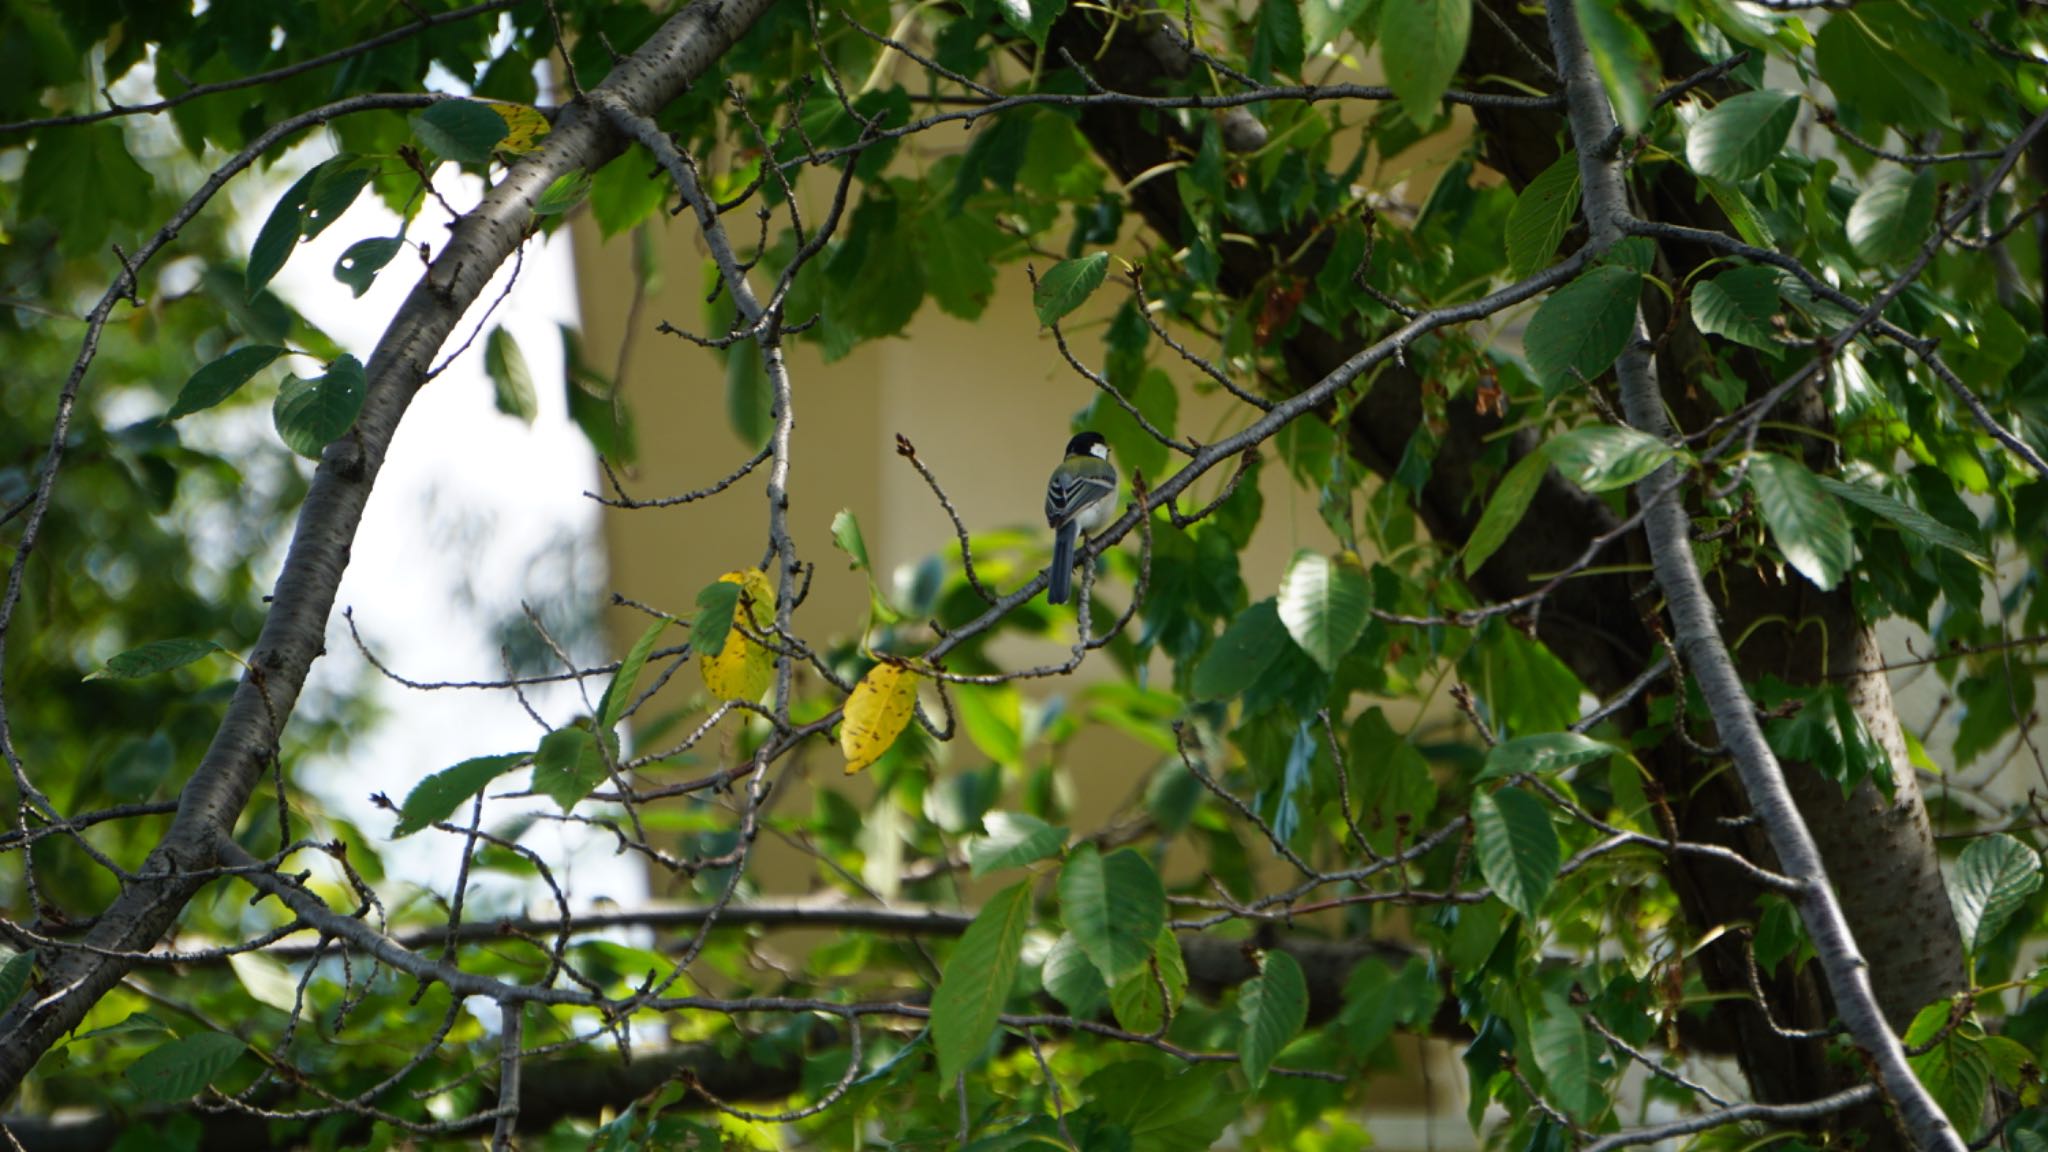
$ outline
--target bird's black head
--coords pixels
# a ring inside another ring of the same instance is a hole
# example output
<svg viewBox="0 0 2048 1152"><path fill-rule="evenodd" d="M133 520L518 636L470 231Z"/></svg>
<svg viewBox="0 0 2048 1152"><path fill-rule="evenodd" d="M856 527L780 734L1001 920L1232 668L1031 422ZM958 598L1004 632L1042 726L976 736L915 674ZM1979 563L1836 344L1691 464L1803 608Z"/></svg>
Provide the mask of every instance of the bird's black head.
<svg viewBox="0 0 2048 1152"><path fill-rule="evenodd" d="M1109 452L1107 442L1101 434L1094 432L1083 432L1073 437L1068 443L1065 454L1069 457L1082 456L1089 456L1106 459Z"/></svg>

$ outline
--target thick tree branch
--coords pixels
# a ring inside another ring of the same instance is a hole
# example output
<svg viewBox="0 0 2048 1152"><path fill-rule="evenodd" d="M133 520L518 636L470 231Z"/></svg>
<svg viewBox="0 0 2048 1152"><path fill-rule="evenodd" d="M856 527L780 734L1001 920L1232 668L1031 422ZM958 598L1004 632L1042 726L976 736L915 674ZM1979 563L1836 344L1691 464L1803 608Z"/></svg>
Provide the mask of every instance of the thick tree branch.
<svg viewBox="0 0 2048 1152"><path fill-rule="evenodd" d="M1903 1047L1888 1025L1818 849L1798 809L1730 657L1692 551L1690 520L1670 482L1674 467L1667 463L1640 484L1654 573L1665 596L1682 655L1700 687L1746 791L1785 872L1804 881L1807 888L1797 902L1839 1012L1853 1039L1870 1057L1911 1138L1920 1149L1962 1152L1963 1142L1908 1065ZM1585 213L1597 251L1623 238L1622 222L1632 216L1619 160L1599 148L1615 127L1606 94L1583 39L1572 0L1548 0L1548 19L1556 58L1564 78L1572 135L1578 144ZM1616 368L1628 423L1662 440L1673 436L1651 368L1648 335L1638 311L1631 339Z"/></svg>
<svg viewBox="0 0 2048 1152"><path fill-rule="evenodd" d="M265 625L216 737L181 795L179 813L135 884L129 885L87 939L92 948L45 958L47 980L0 1020L0 1097L12 1093L50 1044L72 1027L134 964L121 954L148 949L171 924L203 881L196 876L215 865L219 848L259 782L312 663L323 649L326 626L357 527L393 434L438 350L499 265L524 242L533 221L532 206L555 179L572 172L595 170L623 150L624 140L599 111L582 105L567 107L539 148L518 160L476 209L456 223L448 242L393 320L369 362L367 393L355 429L326 449L302 509ZM620 62L601 87L643 113L661 108L702 75L768 6L769 0L699 0L668 20L639 50Z"/></svg>

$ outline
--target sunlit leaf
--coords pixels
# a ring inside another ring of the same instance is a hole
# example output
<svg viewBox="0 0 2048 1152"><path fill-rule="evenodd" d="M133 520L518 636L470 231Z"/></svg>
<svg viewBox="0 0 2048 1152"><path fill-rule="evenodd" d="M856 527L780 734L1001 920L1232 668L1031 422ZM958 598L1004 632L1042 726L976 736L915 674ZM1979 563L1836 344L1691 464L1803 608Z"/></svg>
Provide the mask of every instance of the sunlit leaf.
<svg viewBox="0 0 2048 1152"><path fill-rule="evenodd" d="M1804 465L1788 457L1758 452L1749 461L1747 480L1774 541L1791 566L1823 590L1833 589L1854 561L1854 537L1847 518L1836 500Z"/></svg>
<svg viewBox="0 0 2048 1152"><path fill-rule="evenodd" d="M1362 633L1370 611L1370 591L1364 570L1355 557L1345 553L1335 558L1305 549L1297 553L1283 577L1277 602L1280 618L1294 642L1326 671L1333 671Z"/></svg>
<svg viewBox="0 0 2048 1152"><path fill-rule="evenodd" d="M1109 257L1108 252L1098 252L1090 255L1060 262L1049 269L1039 279L1034 294L1034 309L1042 325L1052 325L1079 307L1101 286L1106 276Z"/></svg>
<svg viewBox="0 0 2048 1152"><path fill-rule="evenodd" d="M1015 980L1024 933L1030 921L1031 881L1012 885L990 899L976 915L946 963L931 1003L931 1027L942 1082L949 1084L978 1055L997 1026L1001 1010Z"/></svg>
<svg viewBox="0 0 2048 1152"><path fill-rule="evenodd" d="M531 759L533 753L522 752L471 758L428 776L413 787L401 807L398 822L392 833L393 838L402 838L448 818L465 802L477 795L493 781Z"/></svg>
<svg viewBox="0 0 2048 1152"><path fill-rule="evenodd" d="M1795 93L1765 90L1744 93L1720 102L1692 125L1686 144L1687 160L1701 176L1734 183L1760 173L1782 150L1798 115L1799 99Z"/></svg>
<svg viewBox="0 0 2048 1152"><path fill-rule="evenodd" d="M1058 882L1063 921L1105 980L1112 987L1144 966L1165 923L1166 906L1164 889L1151 864L1133 850L1123 849L1104 857L1092 843L1082 842L1071 850Z"/></svg>
<svg viewBox="0 0 2048 1152"><path fill-rule="evenodd" d="M1525 916L1534 920L1555 881L1562 857L1560 844L1542 799L1510 786L1490 793L1483 792L1474 797L1471 810L1477 858L1483 875L1498 897Z"/></svg>
<svg viewBox="0 0 2048 1152"><path fill-rule="evenodd" d="M1381 61L1388 83L1400 99L1409 119L1417 124L1428 124L1436 119L1441 98L1463 58L1471 26L1473 0L1383 0L1379 16L1379 44L1399 47L1382 53Z"/></svg>
<svg viewBox="0 0 2048 1152"><path fill-rule="evenodd" d="M498 411L513 416L531 426L538 414L538 403L531 372L524 356L512 334L503 325L494 327L486 341L485 352L485 370L493 385L495 405Z"/></svg>

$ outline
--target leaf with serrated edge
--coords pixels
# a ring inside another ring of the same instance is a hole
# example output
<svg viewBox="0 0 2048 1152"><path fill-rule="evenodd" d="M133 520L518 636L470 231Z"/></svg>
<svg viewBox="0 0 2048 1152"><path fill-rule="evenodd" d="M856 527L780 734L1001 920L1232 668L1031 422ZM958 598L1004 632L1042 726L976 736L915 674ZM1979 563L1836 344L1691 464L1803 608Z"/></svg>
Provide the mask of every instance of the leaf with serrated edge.
<svg viewBox="0 0 2048 1152"><path fill-rule="evenodd" d="M1538 491L1549 465L1546 453L1539 450L1524 456L1502 479L1467 539L1462 562L1463 570L1468 576L1480 568L1506 541L1520 522Z"/></svg>
<svg viewBox="0 0 2048 1152"><path fill-rule="evenodd" d="M1760 173L1782 150L1798 115L1799 99L1794 93L1777 91L1753 91L1724 100L1698 119L1690 128L1686 144L1687 159L1696 172L1711 179L1732 182L1743 180Z"/></svg>
<svg viewBox="0 0 2048 1152"><path fill-rule="evenodd" d="M1543 802L1529 793L1508 787L1474 797L1471 810L1476 852L1482 874L1499 898L1529 919L1534 919L1555 881L1562 857L1560 844Z"/></svg>
<svg viewBox="0 0 2048 1152"><path fill-rule="evenodd" d="M158 1103L171 1103L191 1099L229 1069L246 1049L246 1044L233 1036L211 1030L167 1042L145 1053L126 1069L125 1077L143 1098Z"/></svg>
<svg viewBox="0 0 2048 1152"><path fill-rule="evenodd" d="M1854 562L1854 536L1846 516L1835 499L1803 465L1791 459L1758 452L1750 458L1746 479L1756 497L1771 537L1792 567L1824 591L1833 589Z"/></svg>
<svg viewBox="0 0 2048 1152"><path fill-rule="evenodd" d="M1595 1118L1603 1106L1604 1096L1596 1078L1593 1046L1584 1024L1566 996L1556 991L1546 991L1541 996L1542 1012L1532 1016L1530 1041L1532 1053L1549 1089L1547 1094L1574 1117L1583 1121Z"/></svg>
<svg viewBox="0 0 2048 1152"><path fill-rule="evenodd" d="M990 872L1031 863L1058 853L1066 841L1067 831L1024 813L991 812L982 819L988 834L975 837L968 842L967 851L972 876L977 879Z"/></svg>
<svg viewBox="0 0 2048 1152"><path fill-rule="evenodd" d="M326 374L314 378L286 377L273 404L273 424L288 447L302 456L317 459L326 445L347 433L360 413L367 385L363 365L352 355L344 354L329 364Z"/></svg>
<svg viewBox="0 0 2048 1152"><path fill-rule="evenodd" d="M1440 100L1464 56L1471 28L1473 0L1385 0L1379 9L1379 44L1399 49L1380 53L1388 84L1399 98L1410 122L1425 126L1438 118Z"/></svg>
<svg viewBox="0 0 2048 1152"><path fill-rule="evenodd" d="M1588 492L1601 492L1635 483L1675 456L1674 450L1654 437L1635 429L1616 425L1592 425L1566 432L1552 438L1545 447L1549 459L1562 475Z"/></svg>
<svg viewBox="0 0 2048 1152"><path fill-rule="evenodd" d="M1821 475L1817 480L1828 491L1890 522L1907 533L1956 552L1977 562L1986 562L1988 558L1977 541L1928 514L1871 487Z"/></svg>
<svg viewBox="0 0 2048 1152"><path fill-rule="evenodd" d="M1975 952L1990 942L2042 883L2042 867L2039 854L2011 835L1999 833L1971 841L1947 876L1950 900L1962 939Z"/></svg>
<svg viewBox="0 0 2048 1152"><path fill-rule="evenodd" d="M171 420L215 406L230 397L257 373L288 352L284 347L256 345L236 349L204 365L188 379L165 418Z"/></svg>
<svg viewBox="0 0 2048 1152"><path fill-rule="evenodd" d="M615 727L630 700L633 687L660 636L668 624L668 620L658 620L647 627L629 650L619 669L607 686L598 706L599 727L609 729Z"/></svg>
<svg viewBox="0 0 2048 1152"><path fill-rule="evenodd" d="M1485 764L1477 779L1481 781L1523 774L1553 773L1602 759L1614 753L1612 746L1573 732L1555 732L1517 738L1497 745L1488 751Z"/></svg>
<svg viewBox="0 0 2048 1152"><path fill-rule="evenodd" d="M471 758L427 777L415 785L400 808L399 821L392 834L393 838L402 838L447 818L464 802L472 798L500 776L530 759L533 753L522 752Z"/></svg>
<svg viewBox="0 0 2048 1152"><path fill-rule="evenodd" d="M1030 881L1023 881L1002 891L986 903L970 924L945 965L931 1003L931 1027L942 1083L949 1084L979 1054L996 1028L1004 1002L1014 984L1024 935L1030 919Z"/></svg>
<svg viewBox="0 0 2048 1152"><path fill-rule="evenodd" d="M1634 325L1642 277L1630 267L1604 266L1590 270L1546 298L1530 320L1523 343L1531 371L1550 397L1577 379L1590 379L1605 371L1623 351Z"/></svg>
<svg viewBox="0 0 2048 1152"><path fill-rule="evenodd" d="M1306 1023L1308 996L1306 981L1299 964L1288 954L1277 949L1266 952L1259 976L1246 983L1240 994L1239 1012L1243 1027L1239 1049L1242 1069L1254 1092L1263 1084L1273 1059Z"/></svg>
<svg viewBox="0 0 2048 1152"><path fill-rule="evenodd" d="M1568 150L1524 188L1510 211L1505 229L1510 276L1524 278L1545 266L1556 252L1577 213L1580 199L1579 175L1576 152Z"/></svg>
<svg viewBox="0 0 2048 1152"><path fill-rule="evenodd" d="M107 660L103 667L87 675L84 680L137 678L153 675L188 665L216 652L225 651L220 645L211 641L195 639L170 639L151 642L123 652Z"/></svg>
<svg viewBox="0 0 2048 1152"><path fill-rule="evenodd" d="M1364 571L1355 558L1343 556L1333 558L1311 550L1298 552L1283 577L1277 601L1281 621L1298 646L1326 671L1333 671L1362 633L1370 612L1370 589Z"/></svg>
<svg viewBox="0 0 2048 1152"><path fill-rule="evenodd" d="M1105 280L1109 257L1108 252L1099 252L1087 256L1062 261L1051 268L1039 279L1034 295L1034 309L1041 324L1051 326L1082 305Z"/></svg>
<svg viewBox="0 0 2048 1152"><path fill-rule="evenodd" d="M1768 351L1777 348L1771 321L1778 309L1777 270L1766 267L1746 267L1732 270L1698 284L1693 291L1691 310L1695 325L1704 333L1715 334L1748 346Z"/></svg>
<svg viewBox="0 0 2048 1152"><path fill-rule="evenodd" d="M1153 954L1158 967L1159 980L1151 979L1149 969L1143 979L1135 978L1122 981L1107 992L1112 1012L1121 1027L1140 1035L1154 1033L1180 1008L1190 982L1185 959L1176 935L1169 926L1162 929ZM1161 987L1163 982L1166 1001L1162 1006ZM1092 975L1095 969L1084 962Z"/></svg>
<svg viewBox="0 0 2048 1152"><path fill-rule="evenodd" d="M1165 922L1165 894L1158 875L1144 858L1128 848L1104 857L1093 844L1084 842L1071 850L1058 882L1063 920L1110 987L1139 970L1150 956L1155 939Z"/></svg>

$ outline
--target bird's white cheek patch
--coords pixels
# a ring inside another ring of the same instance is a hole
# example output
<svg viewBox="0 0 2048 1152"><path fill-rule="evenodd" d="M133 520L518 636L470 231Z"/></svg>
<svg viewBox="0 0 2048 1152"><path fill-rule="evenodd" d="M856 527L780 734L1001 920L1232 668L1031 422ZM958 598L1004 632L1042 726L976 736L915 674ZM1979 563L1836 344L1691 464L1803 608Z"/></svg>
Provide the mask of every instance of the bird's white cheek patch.
<svg viewBox="0 0 2048 1152"><path fill-rule="evenodd" d="M1104 444L1097 444L1090 447L1089 451L1091 455L1098 459L1107 459L1110 451L1108 445Z"/></svg>

